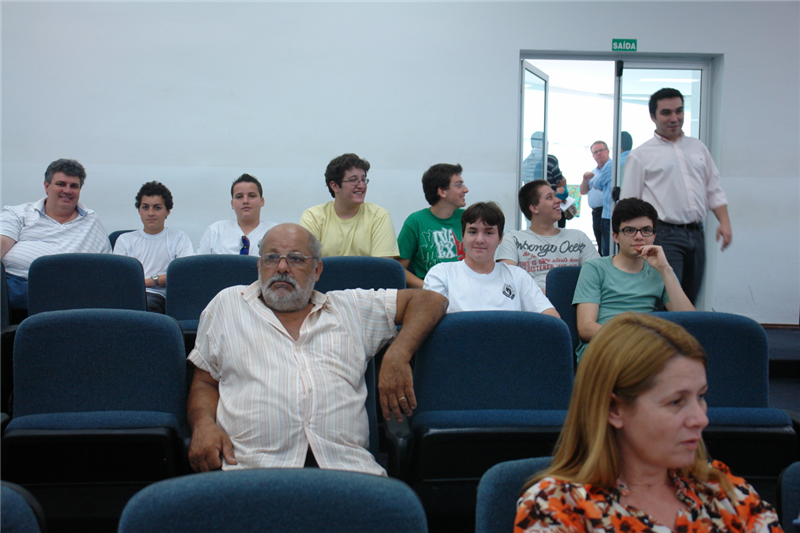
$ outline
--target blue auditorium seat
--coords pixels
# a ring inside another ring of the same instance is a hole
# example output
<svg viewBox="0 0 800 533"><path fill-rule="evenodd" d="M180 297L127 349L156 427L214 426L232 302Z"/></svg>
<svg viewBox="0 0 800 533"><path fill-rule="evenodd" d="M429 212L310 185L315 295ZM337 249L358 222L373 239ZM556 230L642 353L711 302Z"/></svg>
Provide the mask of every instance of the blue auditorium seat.
<svg viewBox="0 0 800 533"><path fill-rule="evenodd" d="M581 266L564 266L562 267L557 267L549 271L546 279L547 297L558 312L569 328L573 351L576 349L579 343L579 338L577 328L577 322L576 307L572 304L574 293L580 273Z"/></svg>
<svg viewBox="0 0 800 533"><path fill-rule="evenodd" d="M117 230L109 234L109 239L112 249L112 251L115 246L115 244L119 236L125 233L131 232L136 230Z"/></svg>
<svg viewBox="0 0 800 533"><path fill-rule="evenodd" d="M223 289L238 285L250 285L258 279L257 256L243 255L219 255L205 254L178 258L170 262L167 273L166 314L176 319L187 335L187 345L191 349L201 313L212 299Z"/></svg>
<svg viewBox="0 0 800 533"><path fill-rule="evenodd" d="M411 419L410 443L398 442L399 475L407 480L423 501L429 517L455 517L474 507L477 483L492 465L509 460L550 455L564 422L573 384L573 358L568 328L561 319L536 313L501 311L451 313L445 316L415 355L414 386L418 406Z"/></svg>
<svg viewBox="0 0 800 533"><path fill-rule="evenodd" d="M710 312L658 312L652 314L679 324L700 342L708 357L707 377L709 388L707 398L709 425L702 435L711 456L726 463L736 475L744 477L768 501L773 501L779 473L798 458L798 438L789 415L784 411L769 407L769 365L767 337L761 325L749 318L734 314Z"/></svg>
<svg viewBox="0 0 800 533"><path fill-rule="evenodd" d="M379 257L349 256L323 257L323 270L319 280L315 285L315 290L324 293L333 290L353 289L357 288L368 289L393 288L398 289L406 289L405 270L397 260Z"/></svg>
<svg viewBox="0 0 800 533"><path fill-rule="evenodd" d="M409 487L398 480L361 473L307 468L303 469L260 469L211 472L191 475L155 483L140 492L129 501L120 520L119 533L176 533L201 531L205 533L287 533L311 531L324 531L328 533L427 533L427 524L420 501Z"/></svg>
<svg viewBox="0 0 800 533"><path fill-rule="evenodd" d="M553 457L538 457L505 462L497 464L488 470L481 479L478 488L476 512L476 533L508 533L514 530L514 520L517 508L517 502L521 494L521 489L532 476L550 466Z"/></svg>
<svg viewBox="0 0 800 533"><path fill-rule="evenodd" d="M47 531L45 516L41 506L32 494L23 487L13 483L3 481L0 490L0 531L11 533L43 533Z"/></svg>
<svg viewBox="0 0 800 533"><path fill-rule="evenodd" d="M186 395L185 352L180 328L173 318L154 313L113 309L83 309L40 313L26 319L17 330L14 351L14 413L2 439L2 478L26 486L37 498L51 518L61 519L118 516L128 498L148 483L186 472L187 459L181 436L185 423Z"/></svg>
<svg viewBox="0 0 800 533"><path fill-rule="evenodd" d="M777 504L780 511L781 522L785 533L800 533L800 462L795 462L789 466L782 472L779 482L779 490Z"/></svg>
<svg viewBox="0 0 800 533"><path fill-rule="evenodd" d="M30 265L28 280L28 316L42 312L71 309L98 308L128 309L146 311L146 302L143 267L136 258L109 254L80 253L45 255L36 259Z"/></svg>

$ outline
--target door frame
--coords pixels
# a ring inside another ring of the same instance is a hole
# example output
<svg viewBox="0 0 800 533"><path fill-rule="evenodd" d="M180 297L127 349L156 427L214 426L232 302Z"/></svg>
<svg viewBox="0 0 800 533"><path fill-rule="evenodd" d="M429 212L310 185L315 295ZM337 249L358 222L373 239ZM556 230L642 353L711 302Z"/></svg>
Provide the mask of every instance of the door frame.
<svg viewBox="0 0 800 533"><path fill-rule="evenodd" d="M515 196L522 184L522 157L520 140L523 132L524 78L526 60L535 67L537 60L590 61L623 61L623 74L625 68L682 69L702 71L700 92L701 108L699 114L700 124L698 137L708 148L715 162L720 161L721 141L714 133L720 115L722 90L717 71L721 71L724 59L723 54L684 54L621 52L586 52L568 51L522 50L519 57L520 67L517 137L518 147L516 186ZM716 219L707 215L705 227L706 235L706 273L696 306L698 310L711 310L715 298L716 278L708 274L717 270L717 256L714 237L717 225ZM615 89L614 102L614 161L618 160L620 142L621 102L620 88L621 84L620 69L616 67L614 85ZM516 205L515 214L515 227L520 224L522 217L520 209ZM612 171L612 183L617 186L617 164ZM544 139L548 139L548 131L544 130ZM546 108L545 117L550 113Z"/></svg>

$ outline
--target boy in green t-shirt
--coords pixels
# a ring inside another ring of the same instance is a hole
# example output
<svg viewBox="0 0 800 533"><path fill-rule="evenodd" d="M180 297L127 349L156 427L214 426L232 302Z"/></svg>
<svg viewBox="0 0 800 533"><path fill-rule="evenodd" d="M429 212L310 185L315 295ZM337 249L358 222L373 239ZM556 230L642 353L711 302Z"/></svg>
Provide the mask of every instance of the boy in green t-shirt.
<svg viewBox="0 0 800 533"><path fill-rule="evenodd" d="M469 189L463 183L461 165L442 164L432 165L423 175L422 182L425 197L431 207L413 213L406 219L398 237L400 260L406 270L406 283L409 288L422 288L424 278L430 268L439 263L463 260L464 252L462 243L461 222L462 208L466 205L465 196Z"/></svg>

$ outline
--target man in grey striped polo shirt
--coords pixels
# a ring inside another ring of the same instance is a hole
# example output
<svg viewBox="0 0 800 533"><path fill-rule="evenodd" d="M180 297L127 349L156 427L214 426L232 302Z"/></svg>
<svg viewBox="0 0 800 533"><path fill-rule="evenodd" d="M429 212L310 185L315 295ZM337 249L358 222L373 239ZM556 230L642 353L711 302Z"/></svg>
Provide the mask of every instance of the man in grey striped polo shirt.
<svg viewBox="0 0 800 533"><path fill-rule="evenodd" d="M111 248L107 233L94 211L86 209L79 201L80 193L86 177L85 169L78 161L66 159L60 159L50 164L45 173L44 185L46 196L38 201L15 206L5 206L0 215L0 256L7 273L9 304L12 309L27 309L27 284L28 270L33 260L41 256L62 253L111 253Z"/></svg>

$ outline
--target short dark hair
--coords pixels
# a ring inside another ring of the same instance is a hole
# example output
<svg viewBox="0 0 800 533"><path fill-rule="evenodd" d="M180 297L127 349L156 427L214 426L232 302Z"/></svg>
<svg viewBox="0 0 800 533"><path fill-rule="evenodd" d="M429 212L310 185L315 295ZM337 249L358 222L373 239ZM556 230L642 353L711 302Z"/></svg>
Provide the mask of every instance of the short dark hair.
<svg viewBox="0 0 800 533"><path fill-rule="evenodd" d="M161 183L157 181L153 181L143 184L136 196L135 206L138 210L141 205L141 201L144 196L161 196L163 200L165 208L170 211L173 207L173 198L169 189Z"/></svg>
<svg viewBox="0 0 800 533"><path fill-rule="evenodd" d="M453 175L460 175L464 168L459 164L454 165L450 164L440 163L432 166L423 174L422 179L423 190L426 200L432 206L439 202L440 198L438 194L438 189L448 189Z"/></svg>
<svg viewBox="0 0 800 533"><path fill-rule="evenodd" d="M658 215L656 209L649 203L640 199L631 197L619 201L615 207L611 218L612 230L614 234L619 234L619 230L622 223L641 217L646 217L650 219L654 230L657 230L657 225Z"/></svg>
<svg viewBox="0 0 800 533"><path fill-rule="evenodd" d="M497 203L493 202L478 202L468 207L462 215L461 219L462 235L466 232L466 228L467 224L473 224L479 221L483 221L486 226L497 226L500 235L502 236L504 228L505 218L501 209Z"/></svg>
<svg viewBox="0 0 800 533"><path fill-rule="evenodd" d="M518 194L518 200L521 211L528 220L531 220L532 214L530 207L532 205L538 205L541 197L540 187L547 186L552 189L551 184L545 180L535 180L523 185Z"/></svg>
<svg viewBox="0 0 800 533"><path fill-rule="evenodd" d="M79 179L81 189L86 178L86 172L83 166L76 160L62 158L51 163L47 168L45 174L45 182L50 184L53 176L56 172L61 172L67 176L80 178Z"/></svg>
<svg viewBox="0 0 800 533"><path fill-rule="evenodd" d="M251 175L244 173L233 182L231 186L231 196L233 199L235 185L245 182L250 183L255 183L257 187L260 197L263 197L263 191L262 186L258 179Z"/></svg>
<svg viewBox="0 0 800 533"><path fill-rule="evenodd" d="M658 101L665 99L679 97L683 103L685 99L679 90L672 88L663 88L651 95L649 102L649 109L650 115L655 115L657 110L657 105Z"/></svg>
<svg viewBox="0 0 800 533"><path fill-rule="evenodd" d="M346 153L331 160L326 169L325 174L325 182L332 197L335 198L335 194L329 183L334 181L340 188L342 183L343 178L346 171L353 167L361 169L367 174L370 168L370 163L366 160L361 158L353 153Z"/></svg>

